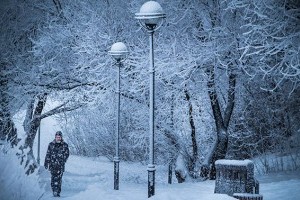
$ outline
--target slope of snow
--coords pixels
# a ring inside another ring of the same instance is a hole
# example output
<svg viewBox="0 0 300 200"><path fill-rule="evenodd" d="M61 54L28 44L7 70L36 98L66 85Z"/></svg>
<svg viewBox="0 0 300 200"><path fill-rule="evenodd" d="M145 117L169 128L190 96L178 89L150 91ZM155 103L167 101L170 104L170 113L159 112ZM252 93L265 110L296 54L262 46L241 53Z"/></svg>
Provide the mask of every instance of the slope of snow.
<svg viewBox="0 0 300 200"><path fill-rule="evenodd" d="M300 199L300 171L295 171L291 172L283 172L270 174L266 175L258 176L257 177L260 183L260 193L264 195L264 200L269 200L273 199L277 200L281 199L288 200L295 200Z"/></svg>
<svg viewBox="0 0 300 200"><path fill-rule="evenodd" d="M38 199L43 195L44 191L38 183L38 178L37 174L33 174L29 176L25 175L24 169L20 164L20 160L17 158L15 149L11 149L8 144L4 143L0 145L0 200L33 200Z"/></svg>
<svg viewBox="0 0 300 200"><path fill-rule="evenodd" d="M61 199L70 200L92 200L96 199L113 200L138 200L147 199L147 166L137 163L132 163L120 162L120 191L113 190L113 163L104 158L90 158L75 156L71 155L66 166L66 171L63 177ZM50 185L50 173L41 167L38 173L39 177L35 174L30 176L25 176L22 167L19 165L18 160L13 152L5 154L2 152L0 158L0 200L33 200L37 199L48 200L55 199L52 195ZM193 182L177 184L173 174L173 184L167 184L167 167L163 166L157 166L156 175L156 194L150 199L157 200L194 200L199 199L208 200L206 199L216 200L220 199L225 200L235 199L222 194L214 194L215 181ZM264 195L264 200L298 200L300 196L300 172L287 172L265 175L255 175L260 183L260 194Z"/></svg>
<svg viewBox="0 0 300 200"><path fill-rule="evenodd" d="M147 199L147 166L137 163L120 163L120 191L113 190L113 163L104 158L97 159L91 158L86 158L75 156L71 156L66 166L66 171L63 180L63 189L61 198L68 200L93 200L97 198L119 200L136 200ZM150 199L159 200L190 199L188 200L199 199L200 195L202 199L226 200L235 199L226 195L213 193L214 187L214 181L201 182L197 183L172 184L172 185L167 184L167 168L162 166L157 166L156 175L156 195ZM48 172L43 171L41 175L41 182L48 183L46 187L49 190L43 199L47 200L53 198L50 189L50 177ZM173 177L173 182L175 182L175 177Z"/></svg>
<svg viewBox="0 0 300 200"><path fill-rule="evenodd" d="M104 158L90 158L75 156L71 156L66 166L66 171L63 178L62 194L61 198L68 200L79 200L83 199L88 200L100 199L115 200L138 200L147 199L147 166L137 163L130 163L120 162L120 191L113 190L113 163ZM175 177L173 174L173 184L167 184L167 167L161 166L157 166L156 175L156 194L150 199L157 200L185 200L207 199L216 200L220 199L225 200L234 198L221 194L214 194L214 181L192 182L180 184L176 183ZM260 182L260 193L264 196L264 200L277 200L275 199L296 200L300 198L300 177L299 173L292 172L286 173L260 176L256 176ZM41 175L40 182L46 184L46 193L42 199L45 200L53 199L50 187L50 177L48 172L41 170Z"/></svg>

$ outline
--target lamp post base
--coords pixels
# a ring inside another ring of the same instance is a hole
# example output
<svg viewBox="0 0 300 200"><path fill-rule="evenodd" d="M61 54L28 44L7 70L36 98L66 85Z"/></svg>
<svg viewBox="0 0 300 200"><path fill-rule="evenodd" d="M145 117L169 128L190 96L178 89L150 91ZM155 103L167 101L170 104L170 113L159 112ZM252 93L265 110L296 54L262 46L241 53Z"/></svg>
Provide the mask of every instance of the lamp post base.
<svg viewBox="0 0 300 200"><path fill-rule="evenodd" d="M148 169L148 198L149 198L155 195L155 170L156 170L154 165L149 166L151 165L149 165L147 171Z"/></svg>
<svg viewBox="0 0 300 200"><path fill-rule="evenodd" d="M114 161L114 190L119 190L119 164L120 160L117 158L115 158Z"/></svg>
<svg viewBox="0 0 300 200"><path fill-rule="evenodd" d="M172 184L172 166L173 165L169 164L168 178L168 184Z"/></svg>

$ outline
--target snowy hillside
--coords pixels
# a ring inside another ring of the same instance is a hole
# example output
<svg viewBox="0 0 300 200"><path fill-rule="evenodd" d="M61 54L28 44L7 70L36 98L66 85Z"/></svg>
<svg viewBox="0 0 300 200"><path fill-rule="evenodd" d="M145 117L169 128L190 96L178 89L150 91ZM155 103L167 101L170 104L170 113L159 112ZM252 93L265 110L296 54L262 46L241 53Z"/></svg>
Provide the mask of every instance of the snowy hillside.
<svg viewBox="0 0 300 200"><path fill-rule="evenodd" d="M113 163L103 158L99 159L71 156L69 162L66 167L66 172L63 178L63 187L62 198L68 200L93 200L98 198L110 200L136 200L147 199L147 175L146 166L136 163L120 163L120 191L113 190ZM204 200L231 199L235 199L226 195L214 194L214 181L195 182L178 184L173 173L173 184L167 184L167 167L161 166L157 166L157 177L156 195L151 199L156 200L198 200L199 198ZM295 172L285 173L257 176L260 183L260 193L264 195L264 200L278 200L282 199L289 200L298 200L300 196L300 173ZM50 186L46 185L46 193L42 199L47 200L53 198L50 190ZM47 182L49 185L50 179L46 172L42 172L41 183Z"/></svg>
<svg viewBox="0 0 300 200"><path fill-rule="evenodd" d="M61 199L70 200L92 200L96 199L119 200L136 200L147 199L147 175L146 166L138 163L132 163L120 162L120 191L113 190L113 163L104 158L90 158L75 156L70 156L63 179ZM39 199L46 200L55 199L52 195L50 184L50 174L42 166L37 174L28 177L23 174L23 169L18 165L14 165L13 162L17 162L13 155L5 156L1 152L0 163L0 173L1 181L0 200L28 200ZM156 195L151 199L156 200L195 200L199 198L205 200L234 199L226 195L214 194L214 181L193 182L178 184L173 174L173 184L167 184L167 167L161 166L157 166L157 177ZM264 200L298 200L300 196L300 172L286 172L267 175L256 175L260 183L260 193L264 195ZM44 190L38 188L36 180L39 180L40 185Z"/></svg>
<svg viewBox="0 0 300 200"><path fill-rule="evenodd" d="M62 198L70 200L82 200L80 199L92 200L101 197L101 199L107 199L122 200L129 199L136 200L147 199L147 175L146 166L136 163L120 163L120 191L113 190L113 163L103 158L100 159L86 158L75 156L71 156L69 162L66 166L66 172L63 178L63 187ZM213 194L213 190L214 186L212 181L207 184L207 182L197 183L177 184L167 185L167 168L161 166L157 166L157 188L156 195L151 199L198 199L200 195L204 199L233 199L225 195L217 194ZM53 198L50 189L50 180L49 173L43 170L41 177L41 183L47 183L45 188L46 192L42 199L48 200ZM175 177L173 177L173 182L175 181Z"/></svg>

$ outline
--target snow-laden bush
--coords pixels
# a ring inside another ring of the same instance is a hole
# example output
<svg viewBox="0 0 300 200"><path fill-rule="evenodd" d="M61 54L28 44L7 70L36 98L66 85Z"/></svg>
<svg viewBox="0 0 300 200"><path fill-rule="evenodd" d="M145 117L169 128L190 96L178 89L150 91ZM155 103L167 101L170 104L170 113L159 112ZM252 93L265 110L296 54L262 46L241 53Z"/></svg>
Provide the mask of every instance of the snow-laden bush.
<svg viewBox="0 0 300 200"><path fill-rule="evenodd" d="M300 152L295 152L290 154L283 156L275 154L264 154L255 158L254 157L255 168L257 173L260 174L266 174L275 172L290 171L298 171L300 168Z"/></svg>
<svg viewBox="0 0 300 200"><path fill-rule="evenodd" d="M11 148L9 144L5 142L1 142L0 145L0 200L32 200L39 199L43 195L44 191L40 186L38 182L38 177L35 173L29 176L25 175L25 172L23 166L21 166L19 161L16 155L16 150Z"/></svg>

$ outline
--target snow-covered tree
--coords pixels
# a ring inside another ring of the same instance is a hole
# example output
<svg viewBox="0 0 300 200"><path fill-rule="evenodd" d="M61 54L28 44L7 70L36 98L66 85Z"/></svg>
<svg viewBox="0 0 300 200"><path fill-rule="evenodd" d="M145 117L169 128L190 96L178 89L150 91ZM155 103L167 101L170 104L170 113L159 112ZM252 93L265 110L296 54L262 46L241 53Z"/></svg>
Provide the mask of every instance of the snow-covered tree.
<svg viewBox="0 0 300 200"><path fill-rule="evenodd" d="M273 0L265 2L253 0L245 1L232 1L232 7L239 7L244 10L245 15L243 17L244 23L242 27L244 29L243 36L243 44L240 48L244 51L240 59L243 63L247 63L244 69L247 74L251 77L262 74L265 81L268 82L268 80L273 79L275 84L263 89L270 90L274 90L287 80L291 81L293 85L290 90L291 93L295 88L299 87L300 61L299 51L300 29L299 21L300 15L300 2L295 0L279 1Z"/></svg>

